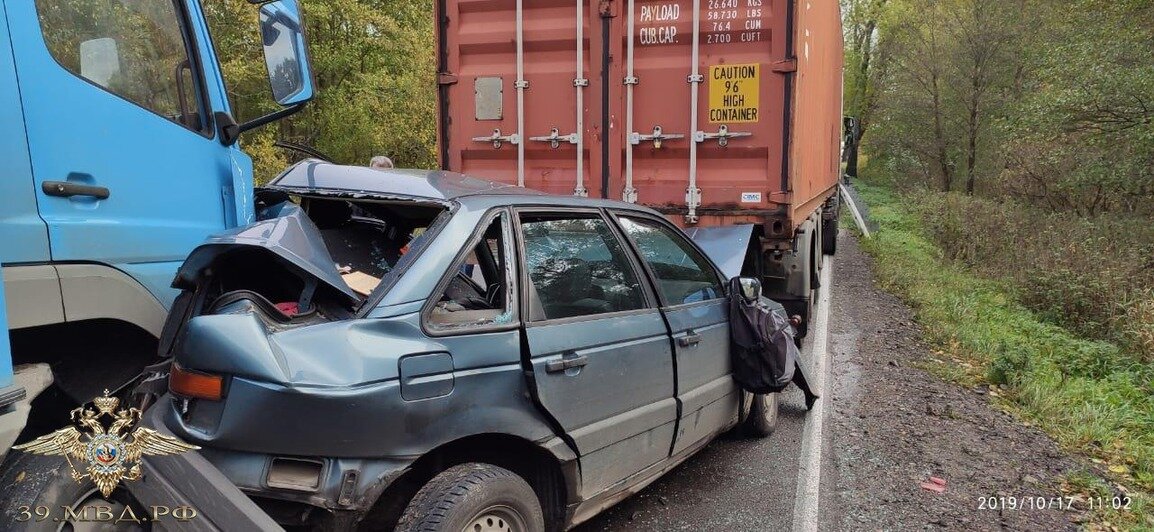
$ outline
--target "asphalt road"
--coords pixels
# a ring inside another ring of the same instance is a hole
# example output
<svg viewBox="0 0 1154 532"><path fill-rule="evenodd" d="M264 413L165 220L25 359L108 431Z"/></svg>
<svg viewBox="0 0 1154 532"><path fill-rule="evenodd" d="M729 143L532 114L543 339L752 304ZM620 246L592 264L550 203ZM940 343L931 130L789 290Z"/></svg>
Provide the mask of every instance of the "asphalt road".
<svg viewBox="0 0 1154 532"><path fill-rule="evenodd" d="M1075 528L1087 518L1081 509L982 510L980 501L1005 496L1052 498L1062 495L1062 479L1074 472L1095 470L1061 451L1052 440L1035 428L1023 425L988 400L988 388L964 389L920 369L937 356L921 339L922 333L909 307L874 284L872 259L862 252L853 237L844 232L839 237L839 248L816 319L826 318L825 326L815 326L802 351L811 367L818 352L824 353L823 398L811 413L804 412L801 393L792 387L783 395L777 432L765 440L721 438L645 489L577 529L583 532L610 530L674 530L795 531L969 529L980 530L1063 530ZM923 487L932 476L944 483L935 490Z"/></svg>
<svg viewBox="0 0 1154 532"><path fill-rule="evenodd" d="M807 483L807 474L801 467L813 457L809 447L803 457L803 435L808 415L822 415L817 408L809 413L805 410L802 392L792 386L781 395L778 424L774 434L764 439L751 439L725 435L637 494L577 528L581 532L612 530L646 531L685 530L731 530L750 531L795 529L806 530L816 526L816 519L795 519L795 511L799 482ZM812 366L815 335L811 334L803 343L803 355ZM828 313L829 302L816 308L815 315ZM801 511L816 511L816 505L802 505Z"/></svg>

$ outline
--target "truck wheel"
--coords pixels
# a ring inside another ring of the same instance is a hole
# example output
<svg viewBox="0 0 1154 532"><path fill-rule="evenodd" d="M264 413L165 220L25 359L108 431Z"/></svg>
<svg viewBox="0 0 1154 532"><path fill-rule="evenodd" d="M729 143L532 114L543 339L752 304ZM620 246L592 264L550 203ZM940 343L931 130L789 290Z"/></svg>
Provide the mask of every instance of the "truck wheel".
<svg viewBox="0 0 1154 532"><path fill-rule="evenodd" d="M774 392L767 394L754 394L749 414L744 423L743 429L747 435L760 438L769 437L775 430L778 418L779 394Z"/></svg>
<svg viewBox="0 0 1154 532"><path fill-rule="evenodd" d="M489 532L544 532L544 517L538 498L527 482L513 472L497 466L481 463L467 463L452 467L440 473L419 490L407 507L396 528L400 532L468 531Z"/></svg>
<svg viewBox="0 0 1154 532"><path fill-rule="evenodd" d="M151 522L142 520L148 516L147 512L123 487L118 487L108 498L104 498L88 478L78 482L71 477L69 467L62 456L43 456L11 451L4 463L0 481L0 508L3 514L0 529L33 531L104 530L123 532L152 530ZM82 522L58 521L68 515L86 516L90 521ZM47 508L51 513L47 516L35 514L37 508ZM131 515L141 519L139 523L130 521ZM70 508L70 515L62 509ZM113 516L112 520L107 519L108 514Z"/></svg>
<svg viewBox="0 0 1154 532"><path fill-rule="evenodd" d="M836 255L837 243L837 238L839 222L838 218L835 218L824 222L822 238L822 250L825 255Z"/></svg>

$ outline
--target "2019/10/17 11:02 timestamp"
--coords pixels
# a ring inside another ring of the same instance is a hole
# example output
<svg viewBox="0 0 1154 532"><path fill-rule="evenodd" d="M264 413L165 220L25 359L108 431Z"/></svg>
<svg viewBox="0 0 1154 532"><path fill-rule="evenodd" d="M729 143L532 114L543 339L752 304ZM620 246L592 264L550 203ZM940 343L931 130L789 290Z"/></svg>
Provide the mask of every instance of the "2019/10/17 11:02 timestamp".
<svg viewBox="0 0 1154 532"><path fill-rule="evenodd" d="M1102 497L1038 496L990 496L979 497L977 510L1031 510L1086 511L1109 509L1125 511L1129 510L1133 500L1127 496Z"/></svg>

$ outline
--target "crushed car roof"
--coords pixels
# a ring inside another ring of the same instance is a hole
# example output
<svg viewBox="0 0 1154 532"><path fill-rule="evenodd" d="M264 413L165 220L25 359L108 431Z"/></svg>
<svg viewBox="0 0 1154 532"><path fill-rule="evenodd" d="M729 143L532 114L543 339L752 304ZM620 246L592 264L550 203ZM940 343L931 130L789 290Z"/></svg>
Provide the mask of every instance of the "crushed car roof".
<svg viewBox="0 0 1154 532"><path fill-rule="evenodd" d="M444 201L475 195L544 195L541 192L512 185L484 180L452 172L432 170L380 169L341 165L310 159L300 162L290 167L268 184L267 187L293 193L337 193L343 195L355 195L426 199Z"/></svg>

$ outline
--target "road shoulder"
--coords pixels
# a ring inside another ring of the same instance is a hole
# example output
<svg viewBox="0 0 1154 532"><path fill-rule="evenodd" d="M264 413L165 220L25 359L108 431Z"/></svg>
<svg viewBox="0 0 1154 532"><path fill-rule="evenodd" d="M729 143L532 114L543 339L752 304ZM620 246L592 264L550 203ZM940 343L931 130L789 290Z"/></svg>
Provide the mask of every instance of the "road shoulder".
<svg viewBox="0 0 1154 532"><path fill-rule="evenodd" d="M821 529L828 530L882 529L922 529L936 526L972 529L1034 529L1057 530L1075 528L1080 513L1054 509L1062 494L1058 486L1066 476L1084 470L1078 462L1062 453L1050 438L1035 428L1024 426L992 406L985 395L943 381L918 368L930 354L910 309L895 297L878 289L873 282L872 260L859 249L857 240L843 231L833 274L834 289L830 320L831 380L832 401L826 405L830 470L824 476ZM944 491L922 483L935 484L930 477L944 481ZM1012 496L1018 509L1003 508ZM1021 507L1030 498L1029 507Z"/></svg>

